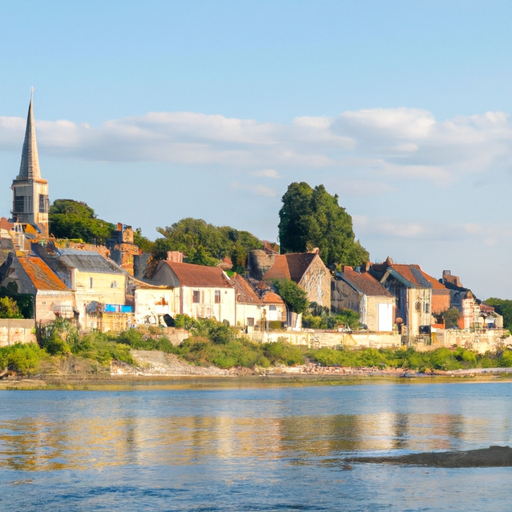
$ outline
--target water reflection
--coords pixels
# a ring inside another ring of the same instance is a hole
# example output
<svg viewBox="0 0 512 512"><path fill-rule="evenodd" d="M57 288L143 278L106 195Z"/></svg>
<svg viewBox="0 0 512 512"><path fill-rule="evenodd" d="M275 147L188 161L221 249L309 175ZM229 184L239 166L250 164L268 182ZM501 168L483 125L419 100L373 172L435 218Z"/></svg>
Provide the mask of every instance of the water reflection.
<svg viewBox="0 0 512 512"><path fill-rule="evenodd" d="M410 414L386 412L371 414L349 414L290 416L280 418L215 416L143 417L128 412L124 417L96 417L67 415L57 423L45 417L0 421L0 464L16 470L30 471L68 469L84 469L121 465L189 465L205 459L218 459L226 463L245 458L268 460L279 458L333 457L356 451L419 451L455 449L463 443L482 442L489 430L489 420L481 417L465 417L458 414ZM506 421L504 427L508 430L510 425Z"/></svg>

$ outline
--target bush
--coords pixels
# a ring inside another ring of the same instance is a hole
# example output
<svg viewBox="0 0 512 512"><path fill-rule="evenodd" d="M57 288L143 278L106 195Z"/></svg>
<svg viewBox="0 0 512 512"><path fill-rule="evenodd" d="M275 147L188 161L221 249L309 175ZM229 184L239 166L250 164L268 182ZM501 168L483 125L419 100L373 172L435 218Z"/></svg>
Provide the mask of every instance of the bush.
<svg viewBox="0 0 512 512"><path fill-rule="evenodd" d="M33 374L38 368L41 361L47 357L46 352L40 348L37 344L33 343L27 344L21 344L19 343L12 346L0 348L0 368L6 368L24 375Z"/></svg>

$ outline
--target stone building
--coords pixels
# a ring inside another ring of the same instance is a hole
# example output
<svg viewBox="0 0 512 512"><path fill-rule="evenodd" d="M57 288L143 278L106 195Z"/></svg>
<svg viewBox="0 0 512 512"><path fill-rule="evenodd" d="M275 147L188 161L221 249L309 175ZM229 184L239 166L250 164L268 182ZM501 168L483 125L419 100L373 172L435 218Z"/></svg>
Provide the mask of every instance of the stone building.
<svg viewBox="0 0 512 512"><path fill-rule="evenodd" d="M261 280L268 282L283 279L290 279L299 285L307 294L308 302L314 302L321 306L331 309L331 274L319 256L319 251L315 250L307 253L291 253L279 255L260 253L264 251L252 251L250 259L250 276L258 280L261 274ZM255 258L253 253L257 253Z"/></svg>
<svg viewBox="0 0 512 512"><path fill-rule="evenodd" d="M118 223L111 239L107 240L106 246L109 250L111 259L132 276L134 275L134 258L140 255L140 250L134 243L134 233L132 227Z"/></svg>
<svg viewBox="0 0 512 512"><path fill-rule="evenodd" d="M332 308L334 313L343 309L350 309L360 314L360 321L371 332L392 332L394 321L395 297L378 281L366 271L359 272L346 265L342 273L337 273L332 283Z"/></svg>
<svg viewBox="0 0 512 512"><path fill-rule="evenodd" d="M401 264L396 264L388 257L384 263L374 264L370 267L370 273L396 298L395 321L403 334L414 335L430 333L432 321L432 282L426 278L419 265Z"/></svg>

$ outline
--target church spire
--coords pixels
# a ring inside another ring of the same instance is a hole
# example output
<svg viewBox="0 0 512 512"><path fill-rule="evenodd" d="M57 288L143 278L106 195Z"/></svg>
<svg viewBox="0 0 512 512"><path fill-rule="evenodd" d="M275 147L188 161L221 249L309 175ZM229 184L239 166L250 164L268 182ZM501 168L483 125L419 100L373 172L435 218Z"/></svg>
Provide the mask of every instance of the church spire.
<svg viewBox="0 0 512 512"><path fill-rule="evenodd" d="M32 87L26 126L25 137L23 146L20 170L18 179L41 179L37 145L33 112L33 93L34 89Z"/></svg>

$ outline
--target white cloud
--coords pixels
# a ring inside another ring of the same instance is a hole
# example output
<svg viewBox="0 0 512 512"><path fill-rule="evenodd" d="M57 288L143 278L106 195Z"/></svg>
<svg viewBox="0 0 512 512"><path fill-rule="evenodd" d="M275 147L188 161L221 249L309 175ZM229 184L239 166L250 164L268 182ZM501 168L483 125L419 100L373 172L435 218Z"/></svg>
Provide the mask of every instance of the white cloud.
<svg viewBox="0 0 512 512"><path fill-rule="evenodd" d="M247 191L254 195L266 197L273 197L277 196L277 192L270 188L260 185L253 185L243 184L235 181L231 184L231 188L239 190Z"/></svg>
<svg viewBox="0 0 512 512"><path fill-rule="evenodd" d="M512 240L512 223L485 222L480 224L472 223L445 222L445 223L426 221L406 221L399 219L354 215L353 220L354 230L359 237L363 235L400 239L422 239L426 241L444 241L471 240L477 243L484 243L488 245L494 245L497 240Z"/></svg>
<svg viewBox="0 0 512 512"><path fill-rule="evenodd" d="M264 177L276 179L281 177L275 169L261 169L263 170L252 171L250 174L261 177Z"/></svg>
<svg viewBox="0 0 512 512"><path fill-rule="evenodd" d="M377 108L344 113L337 117L298 117L288 124L283 124L187 112L152 112L142 116L110 120L97 127L66 121L36 121L38 141L41 155L65 156L94 161L118 162L135 161L166 162L197 166L220 165L262 170L248 171L257 176L276 178L290 170L315 171L326 169L342 173L345 178L392 184L404 179L430 182L445 186L470 176L510 172L512 168L512 125L508 116L501 112L489 112L484 114L439 121L427 110L401 108L389 109ZM21 152L25 122L23 118L0 117L0 150Z"/></svg>

